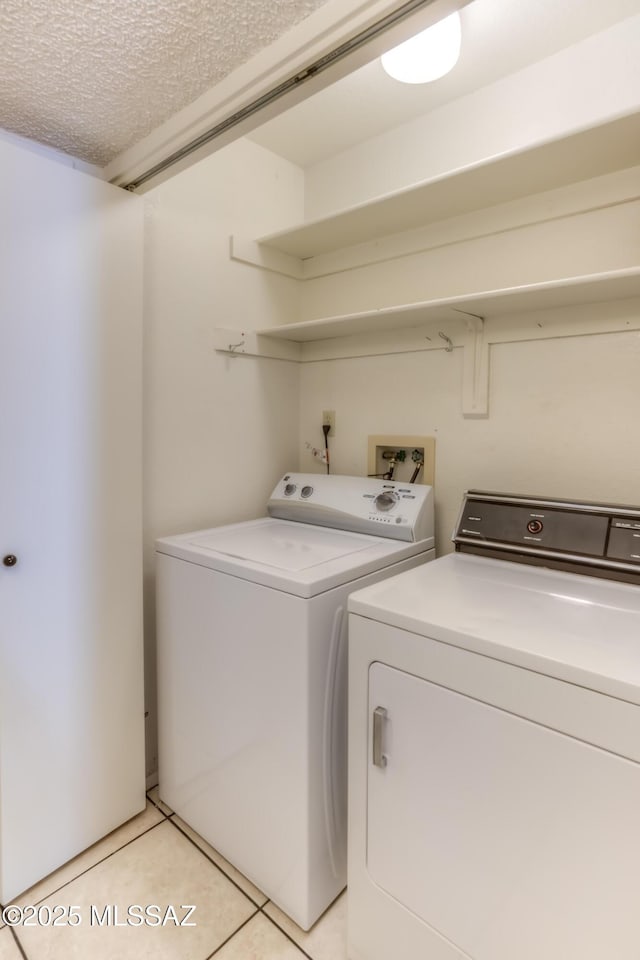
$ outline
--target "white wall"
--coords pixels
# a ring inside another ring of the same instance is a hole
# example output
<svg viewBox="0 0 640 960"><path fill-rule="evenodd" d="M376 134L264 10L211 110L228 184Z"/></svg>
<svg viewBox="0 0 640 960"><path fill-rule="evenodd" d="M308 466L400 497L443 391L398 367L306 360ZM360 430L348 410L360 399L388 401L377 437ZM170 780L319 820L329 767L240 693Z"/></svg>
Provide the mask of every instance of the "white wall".
<svg viewBox="0 0 640 960"><path fill-rule="evenodd" d="M304 364L301 376L301 437L317 443L322 409L336 410L336 436L332 444L332 467L335 473L365 475L367 467L367 438L369 434L430 435L436 437L436 544L439 554L451 550L449 539L464 490L469 487L637 504L640 469L640 446L635 440L640 412L640 332L629 332L529 342L497 344L491 348L490 418L483 420L464 419L461 412L462 350L421 352ZM624 309L619 303L602 306L602 313L612 317ZM317 466L306 453L300 467L316 472ZM635 317L640 316L640 303L635 303Z"/></svg>
<svg viewBox="0 0 640 960"><path fill-rule="evenodd" d="M298 319L299 291L295 281L241 265L229 259L229 234L236 232L246 236L271 231L302 217L303 172L253 143L238 141L147 194L147 237L145 346L145 488L146 670L149 717L147 771L155 766L154 538L160 536L259 516L280 472L297 466L299 368L293 363L228 356L214 352L212 331L215 326L246 329Z"/></svg>

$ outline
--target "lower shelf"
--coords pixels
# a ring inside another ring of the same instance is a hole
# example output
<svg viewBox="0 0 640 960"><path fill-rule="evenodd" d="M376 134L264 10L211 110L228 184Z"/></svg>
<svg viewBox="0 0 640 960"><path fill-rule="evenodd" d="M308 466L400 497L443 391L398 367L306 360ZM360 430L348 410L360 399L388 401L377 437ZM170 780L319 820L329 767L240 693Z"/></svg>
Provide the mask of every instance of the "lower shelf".
<svg viewBox="0 0 640 960"><path fill-rule="evenodd" d="M488 413L489 379L489 350L490 344L617 332L640 329L640 268L584 276L439 300L408 304L256 330L214 329L214 349L232 357L247 356L298 362L307 362L439 349L449 353L458 348L463 349L463 414L467 417L486 417Z"/></svg>

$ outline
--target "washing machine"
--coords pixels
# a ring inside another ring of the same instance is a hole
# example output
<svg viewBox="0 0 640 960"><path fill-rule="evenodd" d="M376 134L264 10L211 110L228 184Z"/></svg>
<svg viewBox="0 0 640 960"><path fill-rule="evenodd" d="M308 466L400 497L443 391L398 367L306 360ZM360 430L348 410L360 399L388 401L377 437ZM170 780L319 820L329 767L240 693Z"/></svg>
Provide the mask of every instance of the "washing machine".
<svg viewBox="0 0 640 960"><path fill-rule="evenodd" d="M636 960L640 955L640 514L639 508L472 491L466 494L454 535L455 553L350 595L349 606L349 818L348 957L353 960Z"/></svg>
<svg viewBox="0 0 640 960"><path fill-rule="evenodd" d="M334 475L287 474L279 480L262 519L157 540L157 625L159 748L159 793L164 801L300 926L307 930L346 885L346 688L346 602L349 591L433 559L433 494L430 486Z"/></svg>

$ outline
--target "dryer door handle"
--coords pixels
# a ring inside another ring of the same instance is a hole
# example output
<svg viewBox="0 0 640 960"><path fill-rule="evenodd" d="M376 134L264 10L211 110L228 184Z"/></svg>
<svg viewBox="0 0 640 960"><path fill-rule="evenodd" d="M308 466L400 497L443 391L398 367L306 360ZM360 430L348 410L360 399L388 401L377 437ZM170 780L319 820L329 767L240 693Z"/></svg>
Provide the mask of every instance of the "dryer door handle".
<svg viewBox="0 0 640 960"><path fill-rule="evenodd" d="M383 751L383 737L384 723L387 718L387 709L381 706L377 706L373 712L373 765L383 768L387 765L387 758Z"/></svg>

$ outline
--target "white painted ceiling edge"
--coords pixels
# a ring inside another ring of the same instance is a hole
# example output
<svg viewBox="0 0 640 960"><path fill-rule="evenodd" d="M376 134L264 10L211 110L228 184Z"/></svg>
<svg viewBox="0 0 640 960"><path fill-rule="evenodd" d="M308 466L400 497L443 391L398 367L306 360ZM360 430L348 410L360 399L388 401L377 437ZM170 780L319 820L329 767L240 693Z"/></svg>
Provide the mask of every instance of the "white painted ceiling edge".
<svg viewBox="0 0 640 960"><path fill-rule="evenodd" d="M323 6L175 115L138 143L115 158L100 173L101 177L117 185L127 185L196 139L214 126L334 50L339 46L385 17L402 9L407 0L329 0ZM319 75L305 82L254 117L246 120L176 163L137 189L140 193L155 186L223 146L380 55L385 50L467 4L471 0L433 0L365 46L348 55Z"/></svg>
<svg viewBox="0 0 640 960"><path fill-rule="evenodd" d="M97 165L83 160L56 148L12 132L0 127L0 140L14 144L28 151L90 175L98 179L103 179L103 169Z"/></svg>

